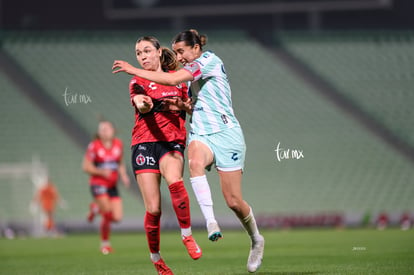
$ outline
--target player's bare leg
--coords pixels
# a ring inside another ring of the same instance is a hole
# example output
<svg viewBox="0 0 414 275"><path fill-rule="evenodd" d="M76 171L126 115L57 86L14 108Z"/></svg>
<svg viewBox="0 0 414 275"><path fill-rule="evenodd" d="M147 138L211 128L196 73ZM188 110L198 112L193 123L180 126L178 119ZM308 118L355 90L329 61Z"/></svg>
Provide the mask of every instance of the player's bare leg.
<svg viewBox="0 0 414 275"><path fill-rule="evenodd" d="M94 201L90 203L89 208L89 212L87 216L87 221L90 223L92 223L96 216L97 215L99 214L99 208L96 202Z"/></svg>
<svg viewBox="0 0 414 275"><path fill-rule="evenodd" d="M205 168L212 164L214 156L212 152L208 146L201 142L196 140L192 140L189 145L188 150L189 165L191 178L190 179L192 186L195 195L206 222L209 240L216 241L223 237L219 226L215 218L213 207L213 203L211 195L211 191L205 173Z"/></svg>
<svg viewBox="0 0 414 275"><path fill-rule="evenodd" d="M183 166L184 160L182 155L176 151L163 156L160 162L160 170L166 181L167 182L170 193L172 204L178 220L181 230L182 241L186 248L188 253L192 259L197 260L202 256L202 252L192 235L191 225L190 204L188 194L184 184L182 176L184 167Z"/></svg>
<svg viewBox="0 0 414 275"><path fill-rule="evenodd" d="M233 210L247 232L251 239L251 246L247 263L247 270L250 272L256 272L259 268L262 261L264 250L264 239L262 235L260 235L251 207L243 200L242 195L241 180L242 182L242 171L240 170L228 172L218 170L219 172L222 190L224 197L229 208Z"/></svg>
<svg viewBox="0 0 414 275"><path fill-rule="evenodd" d="M121 197L112 197L114 198L110 198L111 207L112 211L112 222L120 222L123 216L123 210L122 201Z"/></svg>

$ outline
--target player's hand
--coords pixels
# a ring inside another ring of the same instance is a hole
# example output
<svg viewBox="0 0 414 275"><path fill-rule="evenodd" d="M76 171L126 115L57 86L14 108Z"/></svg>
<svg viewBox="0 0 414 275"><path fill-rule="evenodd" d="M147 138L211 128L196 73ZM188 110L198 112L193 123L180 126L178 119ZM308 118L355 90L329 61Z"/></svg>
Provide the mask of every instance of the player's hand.
<svg viewBox="0 0 414 275"><path fill-rule="evenodd" d="M134 75L134 73L137 68L134 67L127 62L125 61L119 60L115 60L112 67L112 73L117 74L115 73L123 72L127 73L131 75Z"/></svg>
<svg viewBox="0 0 414 275"><path fill-rule="evenodd" d="M167 110L174 111L179 111L183 110L188 111L186 110L191 109L191 99L187 99L186 101L183 101L182 98L178 97L173 97L175 98L167 98L163 99L163 102L166 104Z"/></svg>
<svg viewBox="0 0 414 275"><path fill-rule="evenodd" d="M143 95L135 95L133 99L134 102L136 107L140 113L144 114L150 112L151 110L154 106L154 104L151 97Z"/></svg>
<svg viewBox="0 0 414 275"><path fill-rule="evenodd" d="M121 179L124 185L127 189L129 188L131 183L130 182L130 177L129 179L128 175L122 175L121 173Z"/></svg>
<svg viewBox="0 0 414 275"><path fill-rule="evenodd" d="M183 100L183 106L182 110L186 111L187 113L191 113L192 109L192 100L191 98L187 98L184 102Z"/></svg>
<svg viewBox="0 0 414 275"><path fill-rule="evenodd" d="M101 169L100 171L100 175L105 178L108 179L110 179L112 175L112 170L108 169Z"/></svg>
<svg viewBox="0 0 414 275"><path fill-rule="evenodd" d="M163 99L164 109L165 111L169 110L170 111L178 111L182 110L181 108L183 107L183 103L182 99L178 97L173 97L175 98L165 98Z"/></svg>

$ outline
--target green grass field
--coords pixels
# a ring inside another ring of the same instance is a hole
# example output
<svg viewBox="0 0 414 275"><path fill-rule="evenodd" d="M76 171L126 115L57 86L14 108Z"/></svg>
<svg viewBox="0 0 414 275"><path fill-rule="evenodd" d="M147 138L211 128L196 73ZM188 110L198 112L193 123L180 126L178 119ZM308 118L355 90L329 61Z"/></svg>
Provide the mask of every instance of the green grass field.
<svg viewBox="0 0 414 275"><path fill-rule="evenodd" d="M414 230L404 231L396 229L381 231L363 229L359 230L303 230L281 231L263 231L266 241L264 261L258 274L414 274ZM136 234L113 234L112 241L115 253L107 256L101 255L98 249L99 240L97 235L72 235L59 239L34 239L0 240L0 274L156 274L155 269L150 262L144 233ZM249 239L243 231L225 231L223 239L216 243L209 242L204 231L194 234L203 250L203 257L196 261L190 259L181 243L178 232L161 232L161 247L163 257L175 274L247 274L246 263L249 247Z"/></svg>

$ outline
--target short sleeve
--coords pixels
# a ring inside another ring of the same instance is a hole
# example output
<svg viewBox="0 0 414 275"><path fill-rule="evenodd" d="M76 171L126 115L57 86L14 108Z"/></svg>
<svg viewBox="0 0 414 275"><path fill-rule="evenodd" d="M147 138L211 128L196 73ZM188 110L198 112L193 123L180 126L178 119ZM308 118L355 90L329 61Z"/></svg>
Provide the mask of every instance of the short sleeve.
<svg viewBox="0 0 414 275"><path fill-rule="evenodd" d="M195 61L190 63L189 63L185 65L183 69L188 70L186 71L190 72L194 79L193 81L196 81L200 79L202 75L202 73L200 65L196 62Z"/></svg>

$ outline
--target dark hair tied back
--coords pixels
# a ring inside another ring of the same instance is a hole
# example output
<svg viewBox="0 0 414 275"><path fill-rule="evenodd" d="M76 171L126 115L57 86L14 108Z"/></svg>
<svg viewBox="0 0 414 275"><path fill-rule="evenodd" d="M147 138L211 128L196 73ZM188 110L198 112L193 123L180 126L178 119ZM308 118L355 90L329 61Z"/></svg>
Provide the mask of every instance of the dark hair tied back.
<svg viewBox="0 0 414 275"><path fill-rule="evenodd" d="M206 45L208 39L206 35L200 35L197 30L193 29L192 29L185 31L181 32L175 36L172 42L172 44L173 44L184 41L187 46L189 46L193 47L197 44L199 45L201 49L205 45Z"/></svg>

